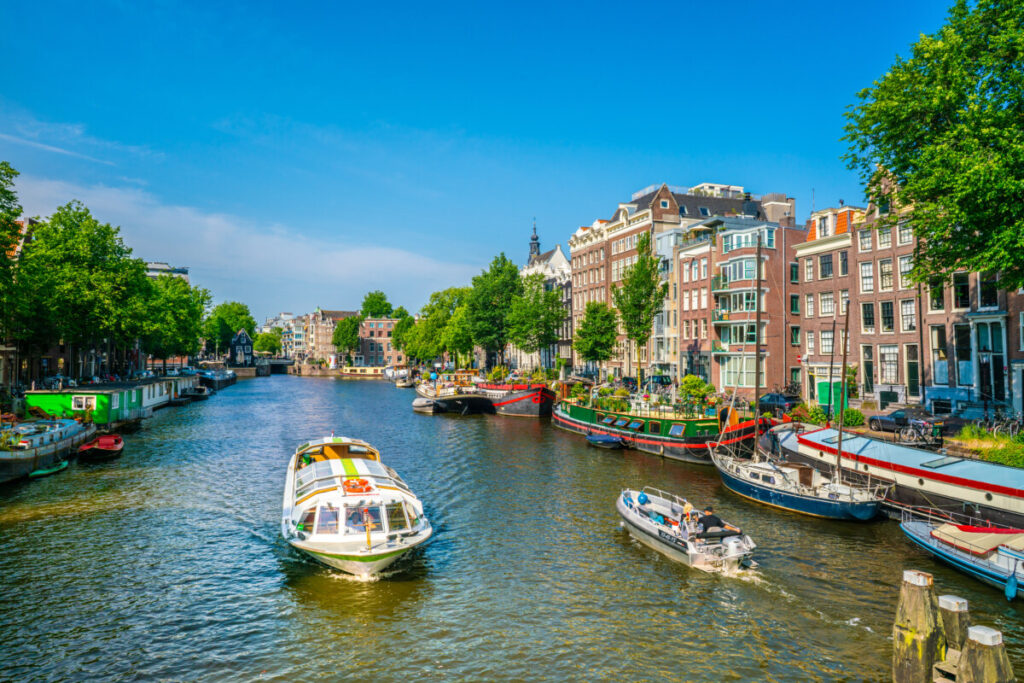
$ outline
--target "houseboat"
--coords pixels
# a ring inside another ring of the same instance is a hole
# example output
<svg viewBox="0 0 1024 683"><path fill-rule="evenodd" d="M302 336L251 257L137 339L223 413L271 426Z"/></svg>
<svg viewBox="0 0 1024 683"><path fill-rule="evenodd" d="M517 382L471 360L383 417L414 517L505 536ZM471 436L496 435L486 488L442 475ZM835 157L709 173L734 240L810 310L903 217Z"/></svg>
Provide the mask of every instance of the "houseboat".
<svg viewBox="0 0 1024 683"><path fill-rule="evenodd" d="M934 452L886 442L853 433L844 434L841 454L838 449L838 431L830 428L814 428L794 423L789 427L773 430L775 441L771 448L787 460L811 465L827 473L840 462L843 480L863 485L890 484L885 506L897 512L907 507L936 508L948 513L969 514L984 521L1019 528L1024 527L1024 469L968 458L938 454Z"/></svg>
<svg viewBox="0 0 1024 683"><path fill-rule="evenodd" d="M25 393L26 408L42 410L47 414L59 417L79 418L94 424L100 429L112 430L136 423L151 415L153 407L165 401L168 394L167 383L186 378L162 378L158 380L146 380L141 383L131 382L86 385L72 388L31 390ZM194 378L189 378L188 382L194 382Z"/></svg>
<svg viewBox="0 0 1024 683"><path fill-rule="evenodd" d="M528 417L550 417L555 400L555 395L545 383L506 383L482 382L475 385L478 391L491 400L495 412L500 415Z"/></svg>
<svg viewBox="0 0 1024 683"><path fill-rule="evenodd" d="M71 451L91 438L97 430L93 424L85 424L73 419L55 419L0 426L0 483L15 480L29 475L34 472L50 470L61 465Z"/></svg>

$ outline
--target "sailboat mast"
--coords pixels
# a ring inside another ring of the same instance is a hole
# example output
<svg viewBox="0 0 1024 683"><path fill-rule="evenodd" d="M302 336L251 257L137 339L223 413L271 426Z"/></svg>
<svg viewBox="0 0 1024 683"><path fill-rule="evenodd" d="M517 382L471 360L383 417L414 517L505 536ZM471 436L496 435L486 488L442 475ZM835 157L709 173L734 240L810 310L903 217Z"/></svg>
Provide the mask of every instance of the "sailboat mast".
<svg viewBox="0 0 1024 683"><path fill-rule="evenodd" d="M849 311L849 303L847 303L844 320L843 337L842 342L843 346L841 378L841 385L839 401L840 406L839 413L839 428L837 444L836 469L836 482L841 484L842 476L841 458L843 439L843 432L845 416L845 408L847 365L848 337Z"/></svg>
<svg viewBox="0 0 1024 683"><path fill-rule="evenodd" d="M760 359L762 300L761 296L762 280L762 229L758 229L757 238L756 263L756 271L757 275L755 297L756 310L755 325L755 381L754 404L755 426L755 441L759 438L760 430L760 417L759 404L761 381L761 364Z"/></svg>

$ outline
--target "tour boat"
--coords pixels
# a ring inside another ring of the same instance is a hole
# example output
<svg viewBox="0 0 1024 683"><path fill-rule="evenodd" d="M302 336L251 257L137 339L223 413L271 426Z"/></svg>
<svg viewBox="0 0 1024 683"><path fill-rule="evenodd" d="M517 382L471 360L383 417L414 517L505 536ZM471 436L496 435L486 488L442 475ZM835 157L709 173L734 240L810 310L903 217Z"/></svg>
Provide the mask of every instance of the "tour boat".
<svg viewBox="0 0 1024 683"><path fill-rule="evenodd" d="M108 435L101 435L79 447L78 454L80 459L87 460L99 460L112 459L118 457L122 454L124 443L122 437L117 434L110 434Z"/></svg>
<svg viewBox="0 0 1024 683"><path fill-rule="evenodd" d="M283 501L282 535L293 548L328 566L361 577L369 577L379 573L414 548L423 544L431 537L433 530L423 511L422 504L394 470L380 462L380 453L367 443L356 439L332 436L305 443L296 450L289 463Z"/></svg>
<svg viewBox="0 0 1024 683"><path fill-rule="evenodd" d="M752 557L756 544L739 529L726 524L725 528L702 529L697 523L686 500L668 492L648 486L641 490L625 489L617 499L616 506L621 522L631 536L643 544L661 553L670 559L707 572L726 572L757 566Z"/></svg>
<svg viewBox="0 0 1024 683"><path fill-rule="evenodd" d="M873 518L878 514L888 486L865 487L833 480L809 465L776 461L759 453L752 459L735 457L723 449L711 449L711 456L725 486L741 496L775 507L804 514L826 518L865 521Z"/></svg>
<svg viewBox="0 0 1024 683"><path fill-rule="evenodd" d="M911 541L938 559L971 576L1004 591L1004 595L1010 600L1024 595L1024 528L1008 528L978 523L961 524L951 520L951 516L939 510L913 511L905 510L900 527Z"/></svg>
<svg viewBox="0 0 1024 683"><path fill-rule="evenodd" d="M94 435L96 427L92 424L84 424L72 419L56 419L22 423L15 426L9 426L0 432L0 483L27 476L32 472L49 470L63 462L67 454Z"/></svg>
<svg viewBox="0 0 1024 683"><path fill-rule="evenodd" d="M476 385L477 390L492 401L495 413L502 415L528 417L547 417L551 415L556 395L543 383L527 383L523 384L511 383L481 382Z"/></svg>
<svg viewBox="0 0 1024 683"><path fill-rule="evenodd" d="M891 487L886 495L885 506L892 508L923 506L944 509L951 512L969 511L980 519L1013 527L1024 527L1024 469L964 457L948 455L874 439L860 434L845 434L840 449L838 430L793 423L790 427L775 431L778 452L786 461L809 464L824 472L831 472L837 461L841 464L843 480L858 485L887 485Z"/></svg>
<svg viewBox="0 0 1024 683"><path fill-rule="evenodd" d="M621 438L627 447L675 459L711 465L707 446L710 441L723 445L731 445L740 450L752 451L756 428L755 419L743 421L730 417L723 418L721 428L719 417L683 415L667 409L663 410L657 407L642 410L610 411L584 406L571 401L562 401L554 409L552 416L555 427L585 435L605 435ZM774 424L767 418L761 418L760 428L764 430Z"/></svg>

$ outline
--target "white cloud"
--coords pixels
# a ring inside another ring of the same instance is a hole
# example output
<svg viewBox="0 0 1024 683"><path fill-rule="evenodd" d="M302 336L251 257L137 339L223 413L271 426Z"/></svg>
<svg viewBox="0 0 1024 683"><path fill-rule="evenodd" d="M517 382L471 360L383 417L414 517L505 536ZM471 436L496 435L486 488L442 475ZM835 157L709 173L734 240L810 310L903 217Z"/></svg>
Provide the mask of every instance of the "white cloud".
<svg viewBox="0 0 1024 683"><path fill-rule="evenodd" d="M55 123L38 120L30 112L6 106L0 109L0 126L12 132L0 133L0 139L58 154L82 159L101 164L113 166L114 162L99 156L109 154L117 156L129 155L150 160L163 158L162 153L155 152L144 146L130 145L115 141L98 138L87 133L85 125L78 123Z"/></svg>
<svg viewBox="0 0 1024 683"><path fill-rule="evenodd" d="M236 299L246 302L258 317L284 309L299 313L319 307L341 309L358 307L365 291L383 289L394 303L416 311L436 289L468 284L471 277L481 271L480 266L444 261L398 247L386 246L388 233L384 230L370 236L373 242L331 241L306 237L294 226L279 224L257 224L229 214L207 213L196 208L162 203L156 196L137 187L85 186L63 181L21 175L16 186L26 215L48 216L56 207L75 199L82 201L98 220L121 226L122 237L140 258L190 267L193 283L210 288L216 300Z"/></svg>

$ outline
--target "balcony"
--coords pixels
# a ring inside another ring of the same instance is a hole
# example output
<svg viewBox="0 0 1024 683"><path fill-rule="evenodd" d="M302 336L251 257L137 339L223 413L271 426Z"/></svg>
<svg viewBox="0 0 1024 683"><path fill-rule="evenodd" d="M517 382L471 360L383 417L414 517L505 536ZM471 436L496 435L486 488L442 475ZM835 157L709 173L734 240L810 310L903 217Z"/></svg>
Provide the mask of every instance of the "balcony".
<svg viewBox="0 0 1024 683"><path fill-rule="evenodd" d="M729 291L729 282L728 278L722 275L714 275L711 280L711 288L712 292L721 291Z"/></svg>
<svg viewBox="0 0 1024 683"><path fill-rule="evenodd" d="M719 308L715 308L712 312L712 318L713 322L729 321L732 311Z"/></svg>
<svg viewBox="0 0 1024 683"><path fill-rule="evenodd" d="M711 351L713 354L718 353L729 353L729 344L724 344L718 340L712 340L711 345Z"/></svg>

